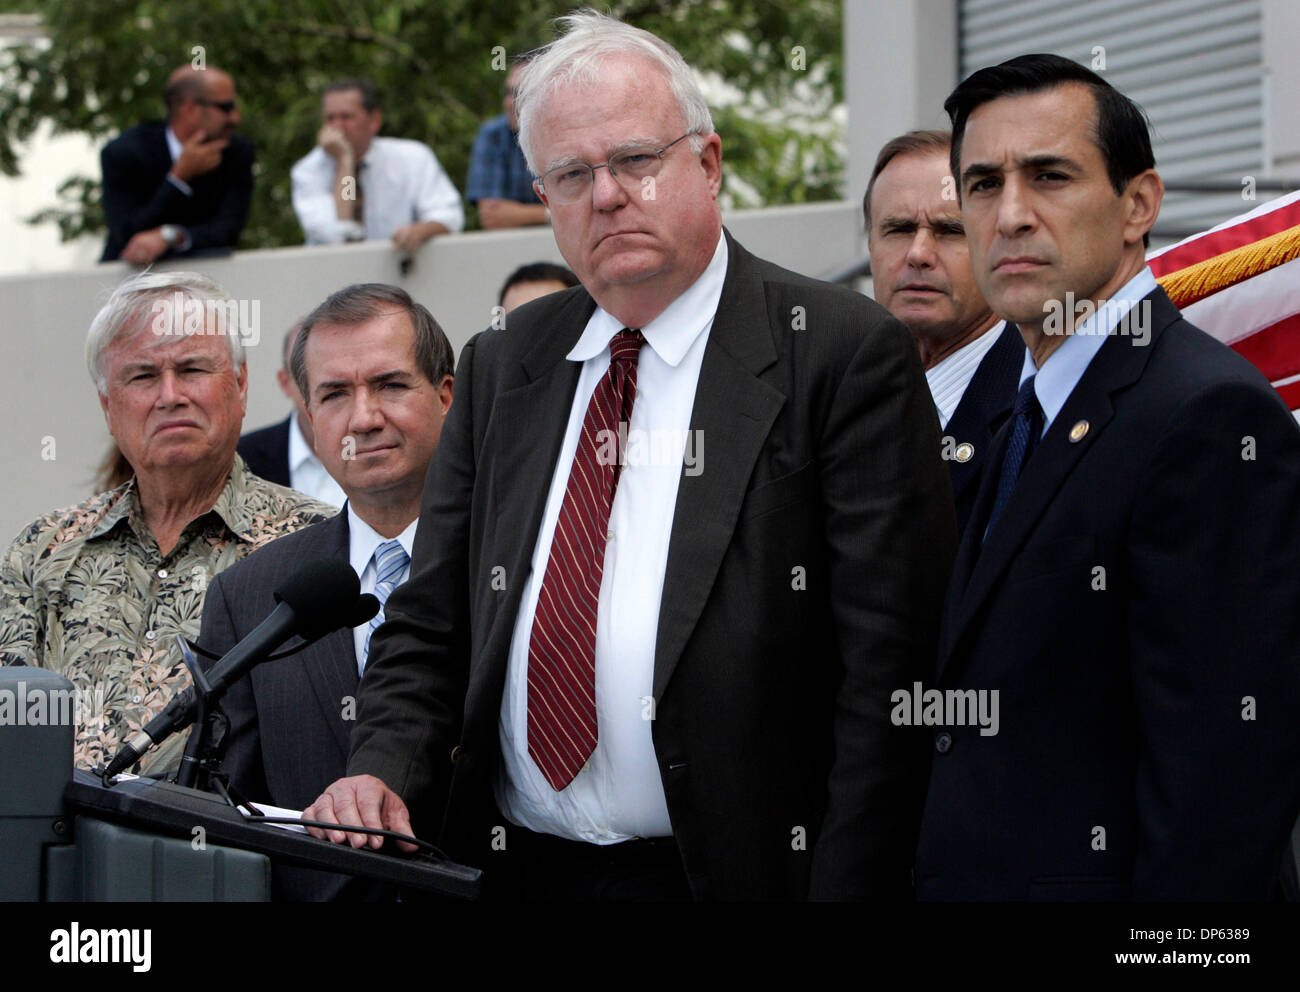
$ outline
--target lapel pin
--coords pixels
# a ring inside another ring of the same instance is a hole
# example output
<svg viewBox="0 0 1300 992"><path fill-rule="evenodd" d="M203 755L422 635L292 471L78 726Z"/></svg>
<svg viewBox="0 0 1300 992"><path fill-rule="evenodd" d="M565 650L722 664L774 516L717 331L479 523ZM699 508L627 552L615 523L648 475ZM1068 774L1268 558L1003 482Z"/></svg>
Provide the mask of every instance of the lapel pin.
<svg viewBox="0 0 1300 992"><path fill-rule="evenodd" d="M971 443L967 442L963 442L957 446L954 452L954 456L955 460L961 463L967 462L973 457L975 449Z"/></svg>
<svg viewBox="0 0 1300 992"><path fill-rule="evenodd" d="M1086 420L1080 420L1073 425L1068 435L1071 443L1077 443L1083 439L1087 434L1090 428L1090 423Z"/></svg>

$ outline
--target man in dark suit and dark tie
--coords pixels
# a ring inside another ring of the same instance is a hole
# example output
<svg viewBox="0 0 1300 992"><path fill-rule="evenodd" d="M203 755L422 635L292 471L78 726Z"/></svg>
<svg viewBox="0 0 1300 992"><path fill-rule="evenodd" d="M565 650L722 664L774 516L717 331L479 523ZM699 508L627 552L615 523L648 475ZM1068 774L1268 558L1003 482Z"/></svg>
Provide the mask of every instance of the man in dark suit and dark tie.
<svg viewBox="0 0 1300 992"><path fill-rule="evenodd" d="M1144 263L1144 243L1163 199L1144 116L1137 106L1088 69L1056 55L1030 55L978 71L961 83L944 104L953 121L953 165L975 277L994 311L1019 325L1028 348L1014 413L994 444L959 554L946 603L935 688L896 692L897 720L925 711L933 733L932 770L916 865L918 894L923 899L1072 900L1266 900L1274 894L1286 842L1300 806L1300 610L1295 564L1300 560L1300 430L1278 396L1250 364L1181 318Z"/></svg>
<svg viewBox="0 0 1300 992"><path fill-rule="evenodd" d="M207 591L199 643L219 655L252 631L275 607L273 592L305 559L347 558L361 579L361 591L374 593L382 603L407 576L425 475L452 400L453 349L430 312L397 287L364 283L334 293L304 320L290 359L295 378L304 394L322 459L349 499L344 510L335 517L270 544L213 580ZM300 810L344 772L357 691L373 632L383 620L383 611L369 624L332 633L293 656L256 668L230 690L223 705L232 725L224 765L236 789L252 800ZM342 891L342 878L279 868L278 893L289 898L331 899Z"/></svg>
<svg viewBox="0 0 1300 992"><path fill-rule="evenodd" d="M937 423L914 346L902 325L862 295L803 277L751 256L720 225L721 143L693 75L678 53L654 36L596 13L561 18L568 31L520 73L521 138L562 254L583 285L529 303L466 345L457 374L458 399L429 473L410 582L394 595L365 679L348 771L307 812L330 823L416 829L458 859L486 870L488 894L527 899L788 899L906 896L924 766L923 740L890 727L888 689L930 666L942 589L955 540L950 490L938 452ZM378 846L378 839L334 829L331 840Z"/></svg>
<svg viewBox="0 0 1300 992"><path fill-rule="evenodd" d="M979 291L972 271L955 186L949 171L950 133L944 130L911 131L886 143L878 155L863 201L875 298L906 325L917 343L942 430L941 457L947 462L953 487L959 537L968 520L991 439L1011 412L1026 349L1017 327L995 316Z"/></svg>
<svg viewBox="0 0 1300 992"><path fill-rule="evenodd" d="M121 258L135 265L147 265L168 252L179 255L209 249L234 248L247 217L252 196L254 151L250 141L233 133L240 119L233 79L217 68L184 66L171 73L164 94L168 116L166 120L147 121L129 129L105 146L101 154L103 203L108 234L101 262Z"/></svg>

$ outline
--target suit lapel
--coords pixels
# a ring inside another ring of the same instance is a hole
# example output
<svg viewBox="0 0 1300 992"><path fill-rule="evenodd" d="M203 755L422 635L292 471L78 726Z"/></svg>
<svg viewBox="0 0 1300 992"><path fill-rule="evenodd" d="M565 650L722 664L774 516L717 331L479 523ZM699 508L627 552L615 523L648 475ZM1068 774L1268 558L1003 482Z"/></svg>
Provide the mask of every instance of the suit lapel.
<svg viewBox="0 0 1300 992"><path fill-rule="evenodd" d="M995 445L997 461L990 461L959 555L949 595L950 625L945 623L939 670L940 676L960 638L1081 458L1097 441L1115 415L1111 396L1137 381L1164 328L1179 316L1161 289L1148 298L1153 301L1153 332L1147 347L1136 347L1130 338L1113 335L1097 352L1032 456L1003 511L996 528L980 544L997 485L997 477L1010 429L1003 428ZM1077 443L1069 438L1073 426L1081 421L1088 421L1088 431Z"/></svg>
<svg viewBox="0 0 1300 992"><path fill-rule="evenodd" d="M695 476L682 474L675 508L658 623L653 693L660 698L697 623L733 534L747 487L760 451L786 398L757 376L777 359L768 323L763 284L750 255L728 236L728 273L705 350L691 416L691 430L700 431L707 442L707 470Z"/></svg>
<svg viewBox="0 0 1300 992"><path fill-rule="evenodd" d="M987 460L991 441L1012 410L1024 355L1024 344L1017 326L1008 322L1000 333L999 338L980 363L950 420L944 433L952 437L956 444L969 443L975 448L972 458L965 462L951 461L950 466L955 498L959 500L966 488L978 478L981 465Z"/></svg>
<svg viewBox="0 0 1300 992"><path fill-rule="evenodd" d="M492 493L491 547L479 562L480 568L505 567L506 587L501 607L495 610L483 644L484 664L471 672L465 713L485 713L496 719L507 666L510 643L557 460L583 365L565 358L582 333L596 305L587 293L575 293L553 317L529 327L530 342L514 366L513 376L492 403L492 444L483 446L484 467ZM476 706L479 700L498 700L494 705Z"/></svg>
<svg viewBox="0 0 1300 992"><path fill-rule="evenodd" d="M350 731L340 718L344 697L356 696L359 680L352 628L345 628L326 635L299 655L284 662L300 665L316 699L344 754L348 752ZM317 546L308 553L315 557L349 559L349 529L346 507L337 514L314 529L320 539Z"/></svg>

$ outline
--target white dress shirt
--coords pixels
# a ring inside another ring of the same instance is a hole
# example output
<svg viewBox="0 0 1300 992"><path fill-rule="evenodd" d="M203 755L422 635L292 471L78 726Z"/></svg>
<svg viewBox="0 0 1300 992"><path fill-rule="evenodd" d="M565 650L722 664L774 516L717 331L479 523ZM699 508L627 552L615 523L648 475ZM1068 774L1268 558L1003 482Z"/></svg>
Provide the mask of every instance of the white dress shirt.
<svg viewBox="0 0 1300 992"><path fill-rule="evenodd" d="M174 165L183 152L183 145L169 124L165 129L165 136L171 161ZM192 196L192 188L169 171L166 177L174 186L187 196Z"/></svg>
<svg viewBox="0 0 1300 992"><path fill-rule="evenodd" d="M428 145L406 139L374 137L358 168L363 207L364 239L388 240L398 228L415 222L438 221L454 233L464 227L464 214L460 196ZM354 221L338 220L334 191L337 162L318 146L294 165L291 171L293 206L309 244L334 244L361 237L361 226Z"/></svg>
<svg viewBox="0 0 1300 992"><path fill-rule="evenodd" d="M378 533L358 516L349 503L347 507L349 530L349 562L360 578L360 594L374 593L377 580L377 572L373 557L379 545L389 540ZM363 673L366 660L366 643L370 620L352 629L359 676ZM408 555L407 565L400 575L398 585L406 581L410 573L410 558L418 522L418 517L396 538Z"/></svg>
<svg viewBox="0 0 1300 992"><path fill-rule="evenodd" d="M308 444L302 433L295 408L290 418L288 445L288 456L290 487L336 507L342 508L346 500L343 490L328 472Z"/></svg>
<svg viewBox="0 0 1300 992"><path fill-rule="evenodd" d="M959 404L982 360L997 342L1007 323L1001 319L981 335L944 358L924 373L937 409L941 428L945 428Z"/></svg>
<svg viewBox="0 0 1300 992"><path fill-rule="evenodd" d="M697 281L642 331L647 341L638 355L637 392L628 431L628 453L612 504L597 612L595 678L598 743L588 763L564 790L554 791L527 752L527 676L529 647L537 602L580 433L590 399L610 363L609 341L623 327L611 314L597 307L567 359L583 363L513 632L499 726L503 765L496 784L496 799L507 820L532 830L603 845L638 837L669 836L672 830L652 738L654 660L661 599L684 450L703 356L725 279L728 251L721 235L712 260Z"/></svg>

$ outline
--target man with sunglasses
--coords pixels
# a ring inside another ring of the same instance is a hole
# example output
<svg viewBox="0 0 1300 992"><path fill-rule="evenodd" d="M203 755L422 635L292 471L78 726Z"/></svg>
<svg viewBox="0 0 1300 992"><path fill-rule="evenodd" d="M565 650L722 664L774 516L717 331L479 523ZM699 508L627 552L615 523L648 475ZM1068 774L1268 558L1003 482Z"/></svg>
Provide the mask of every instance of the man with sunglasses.
<svg viewBox="0 0 1300 992"><path fill-rule="evenodd" d="M229 74L213 67L197 68L186 65L173 71L164 90L168 119L148 121L129 129L106 146L101 153L103 202L108 235L101 262L121 258L135 265L145 266L169 252L176 255L235 247L247 217L252 194L254 150L250 141L233 133L241 119L234 84Z"/></svg>
<svg viewBox="0 0 1300 992"><path fill-rule="evenodd" d="M518 92L522 140L561 253L582 284L526 304L464 346L453 405L425 486L410 580L394 593L372 645L347 770L307 811L336 843L380 845L349 826L414 828L454 858L484 869L487 896L527 900L898 898L907 896L928 742L891 726L889 691L922 679L932 664L938 615L956 536L934 405L907 329L872 300L754 258L721 227L721 142L689 65L656 36L589 11L559 19L569 31L525 67Z"/></svg>

